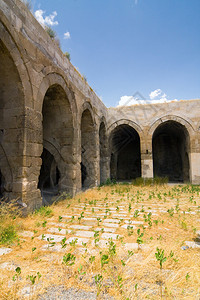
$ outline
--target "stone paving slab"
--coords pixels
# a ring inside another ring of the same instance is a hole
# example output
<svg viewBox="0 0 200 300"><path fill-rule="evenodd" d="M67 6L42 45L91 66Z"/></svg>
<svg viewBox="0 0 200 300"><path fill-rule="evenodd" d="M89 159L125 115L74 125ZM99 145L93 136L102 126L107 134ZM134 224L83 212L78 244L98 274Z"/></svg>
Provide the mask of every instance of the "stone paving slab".
<svg viewBox="0 0 200 300"><path fill-rule="evenodd" d="M34 235L34 233L30 231L23 231L19 233L20 236L25 237L33 237Z"/></svg>
<svg viewBox="0 0 200 300"><path fill-rule="evenodd" d="M0 247L0 256L3 255L10 253L12 250L11 248L2 247L1 249Z"/></svg>
<svg viewBox="0 0 200 300"><path fill-rule="evenodd" d="M140 225L144 224L144 222L142 221L133 221L131 220L130 222L125 220L124 222L127 224Z"/></svg>
<svg viewBox="0 0 200 300"><path fill-rule="evenodd" d="M73 224L68 227L80 230L89 230L93 227L92 226L82 225L77 224Z"/></svg>
<svg viewBox="0 0 200 300"><path fill-rule="evenodd" d="M104 221L103 224L103 226L105 226L113 228L118 228L119 226L119 224L112 223L108 223Z"/></svg>
<svg viewBox="0 0 200 300"><path fill-rule="evenodd" d="M138 250L138 244L136 243L126 243L124 246L125 249L128 250Z"/></svg>
<svg viewBox="0 0 200 300"><path fill-rule="evenodd" d="M91 244L93 247L96 247L97 244L98 247L103 248L107 248L108 246L108 241L106 240L101 240L103 239L99 240L100 241L96 243L96 245L95 244L94 239Z"/></svg>
<svg viewBox="0 0 200 300"><path fill-rule="evenodd" d="M95 228L95 231L102 231L100 230L104 229L104 232L108 232L113 233L116 231L116 228L107 228L105 227L101 228L97 227L99 228Z"/></svg>
<svg viewBox="0 0 200 300"><path fill-rule="evenodd" d="M38 238L42 240L47 241L48 238L53 240L50 241L52 242L61 242L64 237L65 239L65 236L61 235L47 234L43 234L45 235L40 235Z"/></svg>
<svg viewBox="0 0 200 300"><path fill-rule="evenodd" d="M90 238L90 237L94 237L94 232L92 231L86 231L80 230L82 231L78 231L74 233L76 236Z"/></svg>
<svg viewBox="0 0 200 300"><path fill-rule="evenodd" d="M51 225L59 227L57 228L63 227L65 228L69 225L65 224L64 224L60 222L59 223L55 222L49 222L48 225Z"/></svg>
<svg viewBox="0 0 200 300"><path fill-rule="evenodd" d="M63 229L59 230L58 228L50 228L46 230L49 232L54 233L58 233L62 235L65 235L71 233L72 231L67 229Z"/></svg>
<svg viewBox="0 0 200 300"><path fill-rule="evenodd" d="M118 223L121 221L117 219L107 219L109 218L105 219L105 221L103 222L110 223Z"/></svg>
<svg viewBox="0 0 200 300"><path fill-rule="evenodd" d="M103 233L101 237L103 238L101 239L108 239L113 238L111 239L116 240L118 235L119 238L120 236L118 234L108 233Z"/></svg>
<svg viewBox="0 0 200 300"><path fill-rule="evenodd" d="M15 271L15 270L17 266L13 263L7 262L3 262L5 263L0 264L0 269L5 269L9 271Z"/></svg>
<svg viewBox="0 0 200 300"><path fill-rule="evenodd" d="M200 250L200 242L189 241L185 241L185 244L190 248L199 248Z"/></svg>

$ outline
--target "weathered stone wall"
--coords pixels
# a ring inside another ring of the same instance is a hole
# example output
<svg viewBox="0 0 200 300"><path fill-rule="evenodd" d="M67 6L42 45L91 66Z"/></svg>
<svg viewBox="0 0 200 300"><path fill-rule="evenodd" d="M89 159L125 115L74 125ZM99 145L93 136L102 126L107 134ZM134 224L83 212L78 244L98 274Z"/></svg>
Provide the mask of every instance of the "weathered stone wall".
<svg viewBox="0 0 200 300"><path fill-rule="evenodd" d="M42 203L41 193L54 193L58 191L65 191L71 194L75 194L83 188L94 186L106 180L110 175L111 154L115 156L115 165L119 165L120 175L124 180L127 173L122 169L132 163L132 175L135 169L134 162L138 163L139 173L144 177L153 177L152 143L153 135L160 124L170 120L181 125L188 134L178 159L188 156L188 164L189 180L194 183L200 183L200 163L199 120L200 112L199 108L200 100L186 101L163 104L125 107L107 109L84 79L64 55L20 0L0 0L0 144L0 193L9 198L18 198L28 205L29 210L39 207ZM121 134L117 127L121 125L127 125L135 130L138 139L132 139L132 144L128 145L123 156L123 151L117 154L112 148L114 131ZM183 166L183 173L187 174L187 166ZM158 154L161 146L157 146ZM158 145L164 145L161 141Z"/></svg>
<svg viewBox="0 0 200 300"><path fill-rule="evenodd" d="M189 169L189 181L195 183L200 183L200 106L200 100L192 100L188 101L171 102L162 104L157 104L135 105L127 107L108 108L109 113L107 119L109 136L116 127L122 124L127 124L136 130L140 137L141 158L142 170L142 177L153 177L153 155L152 148L153 136L156 129L162 124L169 122L170 124L175 123L182 125L183 129L187 134L186 142L188 150L188 156L190 168ZM162 150L160 147L160 156Z"/></svg>

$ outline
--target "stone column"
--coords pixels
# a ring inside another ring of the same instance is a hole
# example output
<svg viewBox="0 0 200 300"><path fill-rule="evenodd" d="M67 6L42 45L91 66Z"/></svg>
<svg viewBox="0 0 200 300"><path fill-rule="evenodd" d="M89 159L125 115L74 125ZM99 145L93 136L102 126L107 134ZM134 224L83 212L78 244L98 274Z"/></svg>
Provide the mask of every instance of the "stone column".
<svg viewBox="0 0 200 300"><path fill-rule="evenodd" d="M146 178L153 178L153 165L152 148L152 141L151 137L149 137L146 143L145 138L142 138L141 141L141 177Z"/></svg>

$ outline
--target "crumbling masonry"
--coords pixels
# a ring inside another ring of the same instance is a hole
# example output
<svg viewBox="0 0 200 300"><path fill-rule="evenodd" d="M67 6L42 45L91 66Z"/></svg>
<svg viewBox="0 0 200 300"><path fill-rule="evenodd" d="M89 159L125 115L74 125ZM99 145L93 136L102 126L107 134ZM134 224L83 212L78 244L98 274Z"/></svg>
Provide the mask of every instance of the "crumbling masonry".
<svg viewBox="0 0 200 300"><path fill-rule="evenodd" d="M200 100L173 102L162 104L149 104L107 109L87 83L52 40L33 16L19 0L0 0L0 152L0 189L1 196L18 199L27 204L28 210L32 210L42 204L42 200L48 202L53 195L63 191L67 193L74 194L85 188L95 186L111 177L120 180L130 180L141 176L147 178L155 176L168 176L171 182L183 182L200 183Z"/></svg>

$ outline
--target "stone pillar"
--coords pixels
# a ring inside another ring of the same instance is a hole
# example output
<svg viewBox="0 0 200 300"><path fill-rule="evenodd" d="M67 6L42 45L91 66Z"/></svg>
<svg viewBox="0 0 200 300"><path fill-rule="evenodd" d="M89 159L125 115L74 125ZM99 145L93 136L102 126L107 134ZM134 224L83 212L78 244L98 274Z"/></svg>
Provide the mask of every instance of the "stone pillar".
<svg viewBox="0 0 200 300"><path fill-rule="evenodd" d="M145 137L141 138L141 177L146 178L153 178L153 162L152 145L152 138L151 136L146 139L144 138Z"/></svg>
<svg viewBox="0 0 200 300"><path fill-rule="evenodd" d="M190 153L190 180L192 184L200 184L200 153Z"/></svg>
<svg viewBox="0 0 200 300"><path fill-rule="evenodd" d="M141 176L144 178L153 178L153 163L152 154L151 154L143 153L145 154L141 154Z"/></svg>

